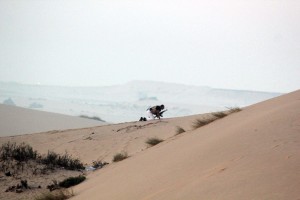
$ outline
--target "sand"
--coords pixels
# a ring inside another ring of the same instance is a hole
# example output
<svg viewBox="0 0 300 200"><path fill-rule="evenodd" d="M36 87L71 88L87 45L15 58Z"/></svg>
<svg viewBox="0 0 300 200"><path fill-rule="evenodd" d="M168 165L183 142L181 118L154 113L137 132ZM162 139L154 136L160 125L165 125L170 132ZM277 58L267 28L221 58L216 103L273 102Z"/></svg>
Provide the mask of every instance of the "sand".
<svg viewBox="0 0 300 200"><path fill-rule="evenodd" d="M60 114L41 111L30 109L23 108L19 107L0 104L0 137L5 136L9 136L23 134L29 134L33 133L44 132L54 130L62 130L87 127L103 125L104 123L99 121L82 118L73 116L69 116Z"/></svg>
<svg viewBox="0 0 300 200"><path fill-rule="evenodd" d="M92 199L138 199L226 199L300 199L300 156L300 90L292 93L247 107L238 112L194 130L191 126L196 119L209 117L209 114L142 122L135 122L70 130L53 131L49 132L0 138L0 144L8 141L27 142L40 152L46 153L49 149L59 152L67 152L78 157L88 164L95 160L100 160L110 162L110 164L101 169L88 174L86 181L73 188L75 195L72 200ZM115 163L111 162L114 155L120 152L127 152L130 157L120 162ZM152 137L160 138L165 141L153 147L146 146L145 140ZM176 136L176 126L183 127L187 131Z"/></svg>

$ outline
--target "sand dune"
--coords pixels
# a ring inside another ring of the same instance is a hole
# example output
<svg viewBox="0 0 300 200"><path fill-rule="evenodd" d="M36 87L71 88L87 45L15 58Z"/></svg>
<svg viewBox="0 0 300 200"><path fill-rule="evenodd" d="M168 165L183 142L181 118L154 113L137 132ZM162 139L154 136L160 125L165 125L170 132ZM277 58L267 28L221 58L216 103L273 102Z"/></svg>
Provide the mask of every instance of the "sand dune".
<svg viewBox="0 0 300 200"><path fill-rule="evenodd" d="M95 160L102 160L110 163L114 155L119 152L126 152L131 156L132 156L148 148L145 142L147 138L156 137L166 140L169 138L173 138L177 126L181 126L187 130L191 129L190 123L192 121L200 116L206 116L204 115L197 115L193 116L170 119L164 119L160 121L134 122L109 125L105 125L80 129L60 130L56 130L42 133L5 137L1 137L0 144L9 141L18 143L23 142L30 144L35 149L42 153L47 153L48 150L52 150L59 153L63 153L66 151L74 156L79 158L85 163L90 164Z"/></svg>
<svg viewBox="0 0 300 200"><path fill-rule="evenodd" d="M300 149L300 90L288 95L273 99L247 108L241 112L233 114L197 130L188 132L145 151L119 163L114 164L92 175L89 180L75 188L76 195L73 199L186 199L298 199L300 195L300 159L299 155Z"/></svg>
<svg viewBox="0 0 300 200"><path fill-rule="evenodd" d="M5 104L0 104L0 137L5 136L9 136L21 134L26 134L56 130L61 130L78 128L82 128L87 127L105 124L99 121L86 119L78 117L69 116L60 114L40 111L13 106L3 105Z"/></svg>
<svg viewBox="0 0 300 200"><path fill-rule="evenodd" d="M111 199L226 199L297 199L300 195L299 189L300 183L300 120L300 90L292 93L244 108L241 112L235 113L195 130L191 126L196 119L208 117L209 114L142 122L135 122L69 130L53 131L42 133L1 138L0 144L8 141L27 142L40 152L45 153L50 149L59 152L68 152L89 164L94 160L101 160L110 162L115 154L123 151L129 154L129 158L117 163L111 163L102 169L89 174L87 180L74 188L75 196L71 199ZM166 141L150 148L145 144L145 140L152 137L158 137ZM187 132L175 136L177 126L183 127Z"/></svg>

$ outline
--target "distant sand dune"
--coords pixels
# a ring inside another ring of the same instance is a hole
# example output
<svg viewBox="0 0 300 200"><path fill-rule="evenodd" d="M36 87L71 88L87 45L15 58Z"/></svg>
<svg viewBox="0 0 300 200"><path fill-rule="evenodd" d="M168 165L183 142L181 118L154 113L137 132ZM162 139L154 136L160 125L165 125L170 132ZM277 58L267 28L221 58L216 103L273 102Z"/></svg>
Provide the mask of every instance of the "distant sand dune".
<svg viewBox="0 0 300 200"><path fill-rule="evenodd" d="M10 136L14 135L35 133L48 131L53 130L61 130L87 127L103 125L104 123L93 120L84 119L82 118L53 113L46 112L23 108L14 106L10 106L2 104L0 104L0 137L5 136Z"/></svg>

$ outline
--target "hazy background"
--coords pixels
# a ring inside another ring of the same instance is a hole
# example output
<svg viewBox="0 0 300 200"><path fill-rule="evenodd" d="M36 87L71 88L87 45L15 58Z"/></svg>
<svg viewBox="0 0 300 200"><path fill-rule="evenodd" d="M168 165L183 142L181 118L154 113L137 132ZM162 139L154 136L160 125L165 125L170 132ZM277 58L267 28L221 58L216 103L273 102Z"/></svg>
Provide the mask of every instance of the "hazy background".
<svg viewBox="0 0 300 200"><path fill-rule="evenodd" d="M181 83L193 85L205 85L218 88L224 88L282 92L289 92L300 88L300 0L231 0L221 1L205 0L97 0L0 0L0 81L13 81L32 84L76 86L97 86L122 84L132 80L148 80Z"/></svg>

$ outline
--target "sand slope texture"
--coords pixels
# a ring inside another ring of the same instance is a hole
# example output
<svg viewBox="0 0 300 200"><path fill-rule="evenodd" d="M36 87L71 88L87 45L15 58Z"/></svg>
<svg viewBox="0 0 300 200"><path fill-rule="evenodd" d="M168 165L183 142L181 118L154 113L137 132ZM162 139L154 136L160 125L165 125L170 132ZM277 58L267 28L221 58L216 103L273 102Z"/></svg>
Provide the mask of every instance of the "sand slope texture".
<svg viewBox="0 0 300 200"><path fill-rule="evenodd" d="M153 199L229 199L298 199L300 195L300 113L300 90L290 94L251 106L238 113L234 114L193 131L189 131L175 138L168 140L137 155L98 171L85 182L75 188L76 195L74 199Z"/></svg>

